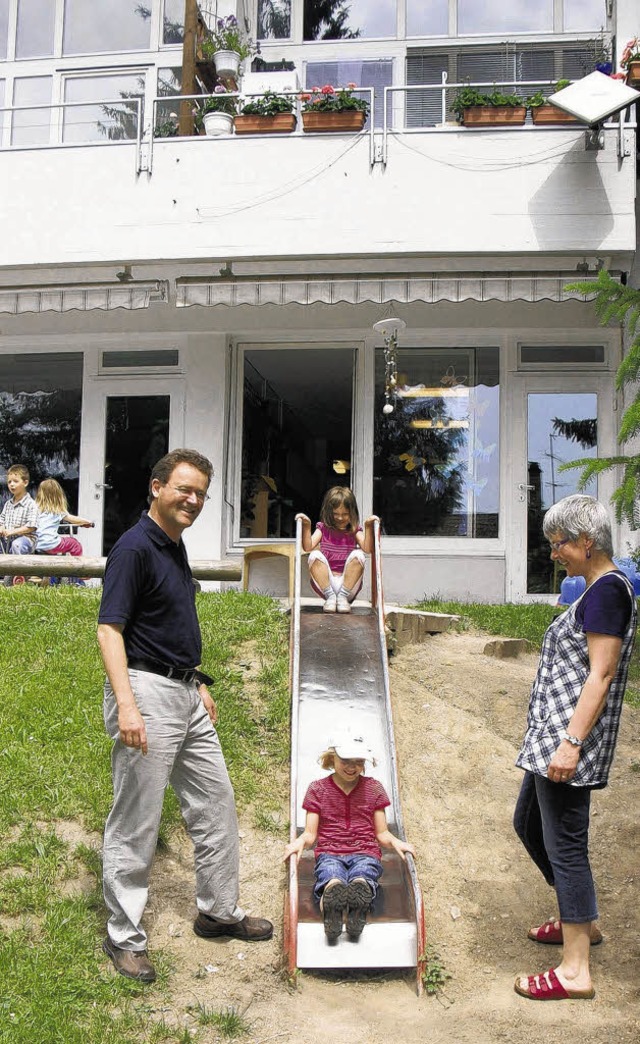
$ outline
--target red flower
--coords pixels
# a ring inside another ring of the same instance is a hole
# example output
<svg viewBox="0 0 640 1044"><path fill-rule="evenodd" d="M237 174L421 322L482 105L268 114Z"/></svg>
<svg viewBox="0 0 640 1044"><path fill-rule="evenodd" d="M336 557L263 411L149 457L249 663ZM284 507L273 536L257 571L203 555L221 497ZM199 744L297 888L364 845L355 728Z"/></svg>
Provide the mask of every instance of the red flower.
<svg viewBox="0 0 640 1044"><path fill-rule="evenodd" d="M321 92L324 95L330 95L335 94L335 91L332 85L326 85L322 87Z"/></svg>
<svg viewBox="0 0 640 1044"><path fill-rule="evenodd" d="M306 102L308 102L311 98L311 94L307 93L304 93L299 96L301 101Z"/></svg>

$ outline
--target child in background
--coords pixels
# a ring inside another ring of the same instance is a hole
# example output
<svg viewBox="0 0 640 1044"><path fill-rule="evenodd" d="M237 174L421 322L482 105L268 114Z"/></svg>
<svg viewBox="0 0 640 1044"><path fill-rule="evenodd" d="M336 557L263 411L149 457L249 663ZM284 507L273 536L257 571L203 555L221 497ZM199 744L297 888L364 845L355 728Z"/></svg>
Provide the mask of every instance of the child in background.
<svg viewBox="0 0 640 1044"><path fill-rule="evenodd" d="M82 555L82 545L74 536L59 536L58 527L63 523L91 529L95 523L69 514L66 496L62 488L55 479L44 479L38 489L35 502L38 509L36 541L36 551L48 554L70 554L74 556Z"/></svg>
<svg viewBox="0 0 640 1044"><path fill-rule="evenodd" d="M351 612L351 604L362 587L365 559L365 555L372 553L374 544L373 524L378 516L372 516L365 521L364 532L360 525L358 508L354 494L346 487L335 486L331 488L324 496L315 533L311 534L311 522L305 514L295 516L302 521L302 547L305 552L310 552L309 561L310 582L315 591L326 600L322 611L345 613Z"/></svg>
<svg viewBox="0 0 640 1044"><path fill-rule="evenodd" d="M34 551L37 509L32 497L26 492L31 475L25 465L13 464L7 469L7 486L13 498L5 503L0 514L0 549L6 553L22 555L30 554Z"/></svg>
<svg viewBox="0 0 640 1044"><path fill-rule="evenodd" d="M366 759L375 765L372 753L362 736L346 735L335 740L318 758L323 769L333 769L332 774L309 785L302 807L307 811L305 828L298 838L286 846L284 859L301 855L304 849L315 845L314 894L323 914L325 934L329 943L336 943L342 932L343 920L346 915L346 930L352 940L357 940L362 933L368 912L375 897L382 868L380 845L395 850L404 861L406 852L414 853L414 847L392 835L387 826L385 808L391 804L381 782L364 774Z"/></svg>

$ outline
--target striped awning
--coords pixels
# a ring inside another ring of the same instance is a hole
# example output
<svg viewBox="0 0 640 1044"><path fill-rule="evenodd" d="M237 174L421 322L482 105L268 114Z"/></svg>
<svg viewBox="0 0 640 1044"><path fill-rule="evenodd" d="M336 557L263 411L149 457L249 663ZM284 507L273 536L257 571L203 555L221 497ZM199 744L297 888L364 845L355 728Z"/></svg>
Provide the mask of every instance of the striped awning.
<svg viewBox="0 0 640 1044"><path fill-rule="evenodd" d="M137 281L123 284L97 283L21 286L0 288L0 313L19 314L53 311L64 312L72 310L85 311L96 309L110 310L118 308L131 309L148 308L152 300L168 300L168 283L163 280Z"/></svg>
<svg viewBox="0 0 640 1044"><path fill-rule="evenodd" d="M566 291L566 285L580 279L576 272L519 275L435 274L404 278L313 278L303 279L290 277L240 278L228 281L219 280L181 279L176 280L177 307L188 307L193 305L210 306L313 304L357 304L367 302L381 304L389 302L407 303L417 301L428 303L474 301L524 301L528 302L547 301L559 302L584 297L576 291Z"/></svg>

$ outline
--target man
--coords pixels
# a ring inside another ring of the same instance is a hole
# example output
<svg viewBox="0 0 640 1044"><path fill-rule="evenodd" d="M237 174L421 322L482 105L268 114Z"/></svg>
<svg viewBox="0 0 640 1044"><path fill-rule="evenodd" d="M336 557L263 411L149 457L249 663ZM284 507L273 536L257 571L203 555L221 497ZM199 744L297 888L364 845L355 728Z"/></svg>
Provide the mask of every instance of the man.
<svg viewBox="0 0 640 1044"><path fill-rule="evenodd" d="M234 797L215 727L218 712L205 683L212 680L197 670L201 660L201 638L195 605L195 590L181 533L196 521L204 505L213 470L210 461L195 451L180 448L160 459L151 473L149 511L117 541L107 560L99 618L98 639L106 671L104 715L108 734L115 740L112 755L114 802L104 830L104 897L110 915L104 949L121 975L147 982L155 980L155 971L146 954L146 933L140 924L147 900L149 876L157 840L166 783L172 783L195 849L197 919L193 930L205 939L229 936L246 941L269 939L274 928L268 920L246 916L237 904L239 889L239 843Z"/></svg>

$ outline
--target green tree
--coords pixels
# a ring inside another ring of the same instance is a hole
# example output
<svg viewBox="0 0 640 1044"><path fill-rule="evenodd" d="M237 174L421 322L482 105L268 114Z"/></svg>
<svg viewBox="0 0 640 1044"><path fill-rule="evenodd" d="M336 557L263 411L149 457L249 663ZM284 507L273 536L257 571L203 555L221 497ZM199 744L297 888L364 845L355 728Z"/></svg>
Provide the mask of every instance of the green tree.
<svg viewBox="0 0 640 1044"><path fill-rule="evenodd" d="M354 39L361 35L360 29L351 29L347 23L350 15L350 5L343 0L305 0L303 22L303 40L334 39Z"/></svg>
<svg viewBox="0 0 640 1044"><path fill-rule="evenodd" d="M570 284L565 289L583 293L586 297L595 294L595 310L603 326L615 320L626 326L631 342L628 351L618 369L615 380L615 388L619 391L637 385L633 399L623 413L617 440L621 449L640 432L640 303L640 290L618 283L605 270L601 270L596 281L582 281ZM611 498L618 522L626 520L633 530L640 526L636 505L640 480L640 454L620 454L614 456L575 460L561 465L560 470L581 468L578 489L584 489L591 478L614 468L622 468L622 481Z"/></svg>

